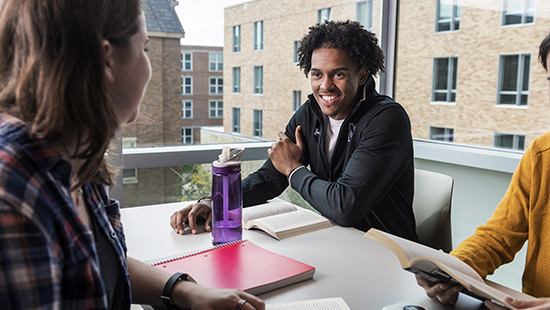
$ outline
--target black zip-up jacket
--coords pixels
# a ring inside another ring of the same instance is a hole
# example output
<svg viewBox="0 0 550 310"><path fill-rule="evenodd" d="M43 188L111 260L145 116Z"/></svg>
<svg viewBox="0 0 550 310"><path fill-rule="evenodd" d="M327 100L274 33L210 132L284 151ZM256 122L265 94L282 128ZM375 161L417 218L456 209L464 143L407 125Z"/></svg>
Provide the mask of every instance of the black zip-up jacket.
<svg viewBox="0 0 550 310"><path fill-rule="evenodd" d="M331 160L327 159L325 149L326 131L326 120L312 94L286 125L286 135L295 142L295 130L298 125L302 126L301 133L304 144L305 160L303 164L311 169L302 168L295 171L290 181L293 188L320 213L338 225L349 226L365 231L373 227L417 242L412 204L414 191L414 172L413 145L409 118L404 108L389 97L376 93L373 79L371 75L363 87L363 99L357 103L342 125ZM287 177L276 170L269 158L261 168L243 180L243 202L245 206L260 204L281 194L288 185Z"/></svg>

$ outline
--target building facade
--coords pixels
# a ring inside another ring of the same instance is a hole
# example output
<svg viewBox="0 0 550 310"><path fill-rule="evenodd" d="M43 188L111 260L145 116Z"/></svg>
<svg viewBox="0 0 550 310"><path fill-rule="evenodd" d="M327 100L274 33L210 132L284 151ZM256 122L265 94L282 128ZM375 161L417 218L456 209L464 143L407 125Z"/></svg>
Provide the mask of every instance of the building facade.
<svg viewBox="0 0 550 310"><path fill-rule="evenodd" d="M148 53L152 69L152 76L140 108L140 114L135 123L122 126L122 144L123 148L134 147L145 147L182 144L181 127L182 122L181 113L181 101L180 84L181 68L180 61L181 49L180 40L184 35L184 31L174 9L175 2L171 0L144 0L143 4L147 25L147 34L149 38ZM123 176L124 207L131 206L162 203L169 201L173 201L178 192L174 186L179 180L179 176L169 167L145 169L126 169L122 170ZM178 167L173 167L177 172L182 170Z"/></svg>
<svg viewBox="0 0 550 310"><path fill-rule="evenodd" d="M223 124L223 47L195 46L182 45L181 50L181 118L182 144L197 144L208 143L208 141L201 141L201 127L207 126L209 127L214 126L221 127Z"/></svg>
<svg viewBox="0 0 550 310"><path fill-rule="evenodd" d="M398 4L394 98L405 107L411 119L413 136L417 138L520 150L524 150L535 137L549 130L550 107L546 90L545 73L537 60L539 43L549 32L550 2L542 0L401 0ZM380 0L364 1L338 0L307 1L279 0L257 0L225 9L224 75L227 86L224 95L224 131L275 139L278 132L282 130L297 107L297 102L303 103L311 91L308 80L296 65L295 49L310 26L325 19L338 20L358 20L380 38Z"/></svg>

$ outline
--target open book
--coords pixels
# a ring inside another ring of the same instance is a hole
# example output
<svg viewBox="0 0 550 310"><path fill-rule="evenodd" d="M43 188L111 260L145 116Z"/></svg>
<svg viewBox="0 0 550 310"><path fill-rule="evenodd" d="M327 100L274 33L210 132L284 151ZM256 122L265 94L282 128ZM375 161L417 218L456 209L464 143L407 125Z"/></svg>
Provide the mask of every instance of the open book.
<svg viewBox="0 0 550 310"><path fill-rule="evenodd" d="M244 229L258 228L264 231L279 240L326 228L332 227L332 224L324 217L310 210L305 209L284 201L274 201L259 205L245 208L244 207L242 215L243 225Z"/></svg>
<svg viewBox="0 0 550 310"><path fill-rule="evenodd" d="M334 310L351 310L344 300L340 297L335 297L331 298L327 298L307 300L301 301L289 302L273 304L266 304L266 310L304 310L311 309Z"/></svg>
<svg viewBox="0 0 550 310"><path fill-rule="evenodd" d="M519 300L530 300L535 298L533 297L482 278L477 272L465 263L453 256L448 254L417 243L393 235L373 228L372 227L364 236L385 246L395 253L403 269L412 272L433 282L443 282L449 285L460 285L464 288L462 292L476 298L483 300L490 300L509 308L514 309L503 300L507 295Z"/></svg>

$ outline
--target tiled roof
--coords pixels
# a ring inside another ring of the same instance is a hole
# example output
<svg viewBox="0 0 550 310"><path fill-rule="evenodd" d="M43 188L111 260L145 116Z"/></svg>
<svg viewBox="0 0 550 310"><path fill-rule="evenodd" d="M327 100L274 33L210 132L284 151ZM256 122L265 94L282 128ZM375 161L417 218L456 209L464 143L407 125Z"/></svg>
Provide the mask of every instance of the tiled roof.
<svg viewBox="0 0 550 310"><path fill-rule="evenodd" d="M147 26L147 31L151 31L173 33L179 33L184 34L185 32L174 9L174 4L173 0L143 0L143 6L145 11Z"/></svg>

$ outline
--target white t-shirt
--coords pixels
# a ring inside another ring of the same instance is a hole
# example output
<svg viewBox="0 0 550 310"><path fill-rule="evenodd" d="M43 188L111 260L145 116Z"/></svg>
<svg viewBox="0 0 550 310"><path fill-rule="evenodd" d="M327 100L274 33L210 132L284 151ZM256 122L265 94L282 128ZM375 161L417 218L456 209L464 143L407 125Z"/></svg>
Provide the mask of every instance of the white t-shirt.
<svg viewBox="0 0 550 310"><path fill-rule="evenodd" d="M326 155L329 161L330 161L334 150L339 133L339 132L344 121L344 119L340 120L333 120L332 118L328 117L327 117L329 121L327 122L326 135L326 142L325 149Z"/></svg>

